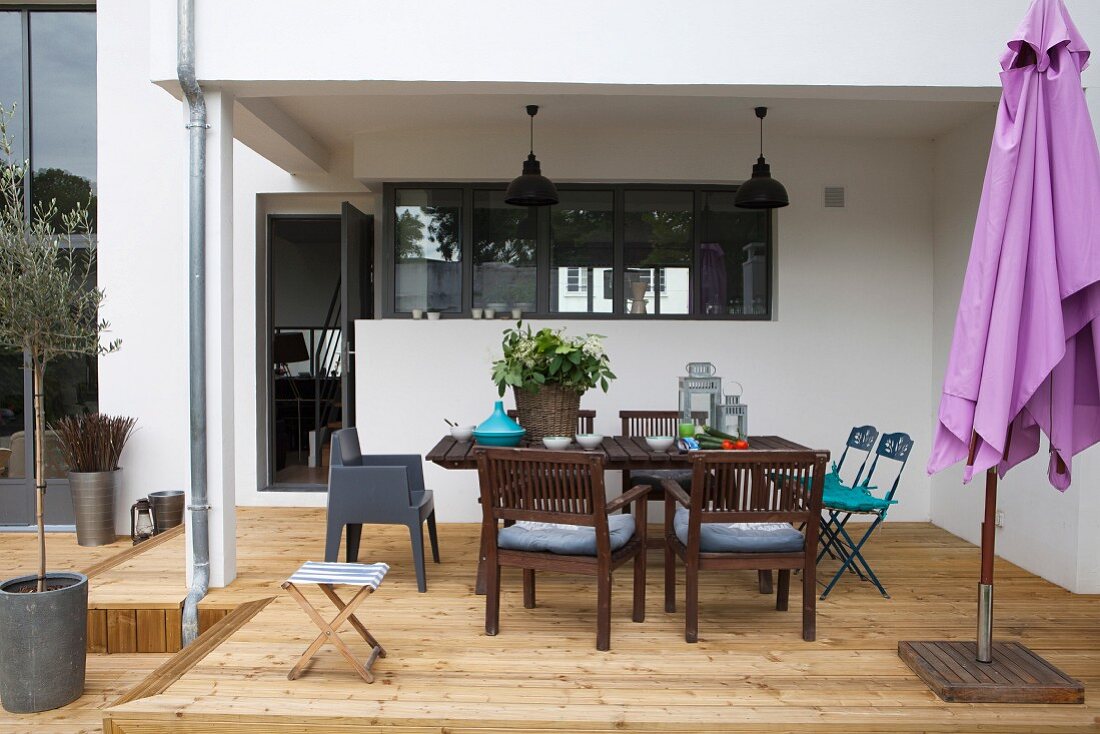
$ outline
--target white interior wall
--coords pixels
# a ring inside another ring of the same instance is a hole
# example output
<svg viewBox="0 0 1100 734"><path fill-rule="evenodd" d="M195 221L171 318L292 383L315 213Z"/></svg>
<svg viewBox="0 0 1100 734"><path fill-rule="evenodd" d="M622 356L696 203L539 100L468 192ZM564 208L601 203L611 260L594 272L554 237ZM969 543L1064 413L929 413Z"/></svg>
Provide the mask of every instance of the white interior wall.
<svg viewBox="0 0 1100 734"><path fill-rule="evenodd" d="M923 471L930 439L929 412L932 290L931 143L911 140L769 138L767 148L774 174L787 185L793 205L777 213L777 320L769 322L721 322L537 321L533 326L564 326L572 333L604 333L617 379L608 394L588 393L582 405L597 410L597 430L616 433L618 409L676 407L676 378L689 360L714 361L721 375L744 383L752 433L780 433L815 448L840 449L852 424L873 423L884 431L908 431L917 442L891 519L927 520L930 514L928 480ZM444 320L438 322L391 320L358 322L357 408L364 447L371 452L426 452L444 434L444 417L475 424L490 413L496 393L488 373L506 321ZM597 177L604 180L723 180L751 166L754 141L678 133L592 130L572 149L553 138L538 146L545 173L561 181ZM518 167L521 155L490 135L439 131L431 135L393 135L359 141L356 174L366 177L501 179ZM472 521L479 517L475 474L428 467L441 522ZM847 186L848 207L825 210L821 193L826 184Z"/></svg>

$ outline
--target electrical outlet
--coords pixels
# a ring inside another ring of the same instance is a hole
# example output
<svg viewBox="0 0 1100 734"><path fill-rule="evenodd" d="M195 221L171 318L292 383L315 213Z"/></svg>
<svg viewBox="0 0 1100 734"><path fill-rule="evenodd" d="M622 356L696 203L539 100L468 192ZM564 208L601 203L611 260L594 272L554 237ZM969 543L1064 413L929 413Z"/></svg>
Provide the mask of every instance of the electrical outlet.
<svg viewBox="0 0 1100 734"><path fill-rule="evenodd" d="M1003 510L997 509L995 515L995 526L999 528L1003 528L1004 526L1005 514Z"/></svg>

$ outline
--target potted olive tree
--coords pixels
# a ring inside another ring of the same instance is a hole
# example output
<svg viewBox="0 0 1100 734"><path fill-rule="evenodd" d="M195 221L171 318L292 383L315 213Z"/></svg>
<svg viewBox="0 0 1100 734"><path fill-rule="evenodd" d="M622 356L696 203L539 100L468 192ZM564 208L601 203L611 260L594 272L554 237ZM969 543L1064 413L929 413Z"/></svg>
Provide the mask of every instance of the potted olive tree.
<svg viewBox="0 0 1100 734"><path fill-rule="evenodd" d="M134 430L136 419L129 417L92 413L62 418L52 426L56 430L68 464L69 487L73 505L78 545L95 546L111 543L116 539L114 519L115 497L121 487L120 455Z"/></svg>
<svg viewBox="0 0 1100 734"><path fill-rule="evenodd" d="M36 573L0 582L0 700L5 709L18 714L60 707L80 697L84 685L88 578L76 572L48 572L45 567L44 498L46 487L43 456L45 425L43 386L45 372L51 361L64 355L98 355L118 349L118 341L101 346L101 335L109 327L98 315L104 292L95 287L95 253L89 230L88 209L82 206L60 213L53 201L38 206L28 215L22 201L28 164L15 160L7 126L15 111L0 107L0 338L0 348L22 354L33 381L33 420L38 566Z"/></svg>

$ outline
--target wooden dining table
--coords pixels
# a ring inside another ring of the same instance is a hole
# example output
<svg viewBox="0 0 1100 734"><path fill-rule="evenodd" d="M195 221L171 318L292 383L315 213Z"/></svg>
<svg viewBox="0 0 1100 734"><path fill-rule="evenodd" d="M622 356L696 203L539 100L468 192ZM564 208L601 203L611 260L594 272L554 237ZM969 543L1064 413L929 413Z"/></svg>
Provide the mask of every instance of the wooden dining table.
<svg viewBox="0 0 1100 734"><path fill-rule="evenodd" d="M590 451L604 453L606 470L674 469L690 467L690 454L674 447L666 451L656 451L650 448L643 437L611 436L604 438L600 446ZM447 469L466 470L477 468L477 449L481 447L472 441L460 442L445 436L426 455L426 460ZM781 436L749 436L749 448L740 450L744 454L761 454L764 459L768 452L785 451L808 451L807 447ZM568 450L583 452L587 451L573 443ZM523 446L527 448L543 448L540 443Z"/></svg>
<svg viewBox="0 0 1100 734"><path fill-rule="evenodd" d="M581 452L602 452L605 458L605 470L628 471L662 469L684 469L691 466L691 452L682 451L675 446L665 451L657 451L649 447L644 437L606 436L598 448L587 450L573 443L567 450ZM461 442L449 437L443 437L425 456L428 461L450 470L477 470L477 450L482 447L471 441ZM810 449L787 438L771 435L748 437L749 448L737 450L746 455L759 455L761 459L766 459L769 452L806 451ZM485 538L481 542L482 549L479 559L476 584L476 594L485 594L484 550ZM770 590L771 583L770 572L761 572L761 588ZM520 447L542 449L541 443L525 443Z"/></svg>

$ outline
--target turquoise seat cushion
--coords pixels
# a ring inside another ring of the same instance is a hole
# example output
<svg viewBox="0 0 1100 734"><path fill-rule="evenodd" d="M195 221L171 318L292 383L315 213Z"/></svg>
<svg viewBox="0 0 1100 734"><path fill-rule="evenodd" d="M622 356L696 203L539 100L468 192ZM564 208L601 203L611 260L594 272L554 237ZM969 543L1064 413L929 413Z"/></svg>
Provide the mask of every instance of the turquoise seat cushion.
<svg viewBox="0 0 1100 734"><path fill-rule="evenodd" d="M700 551L711 553L781 553L802 551L804 546L804 536L788 523L702 523L700 533ZM678 507L674 519L674 530L681 543L687 545L688 521L689 513L686 508Z"/></svg>
<svg viewBox="0 0 1100 734"><path fill-rule="evenodd" d="M538 552L550 552L563 555L577 555L596 556L596 539L594 527L560 524L522 521L498 531L498 547L502 549ZM608 516L610 546L612 551L619 550L634 536L635 526L633 515L617 514Z"/></svg>
<svg viewBox="0 0 1100 734"><path fill-rule="evenodd" d="M864 487L852 488L842 484L826 486L823 498L823 507L850 512L877 512L885 509L898 501L879 498L870 493L869 489Z"/></svg>
<svg viewBox="0 0 1100 734"><path fill-rule="evenodd" d="M874 496L870 491L877 488L873 485L861 485L855 489L849 486L839 477L834 463L832 470L825 475L823 482L823 507L848 512L856 512L869 513L881 511L896 503L896 500L886 500ZM771 479L776 480L779 475L773 474Z"/></svg>

